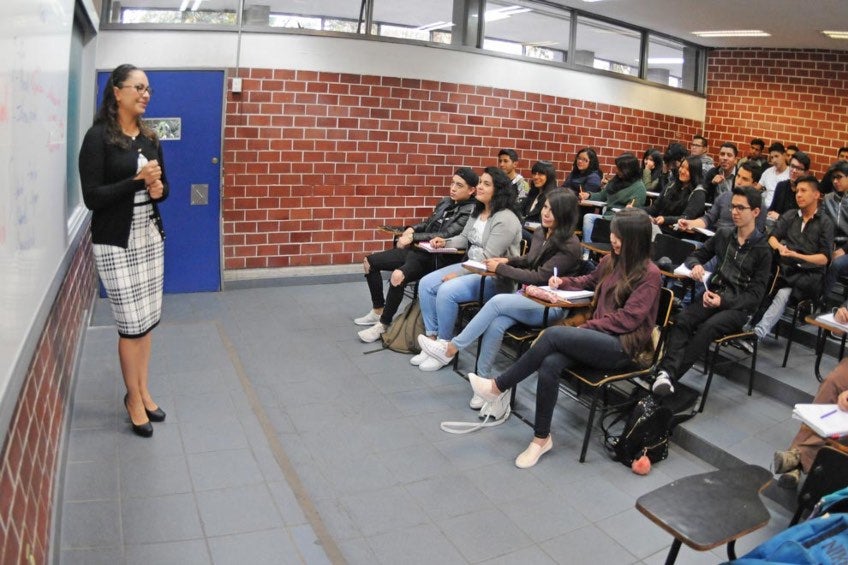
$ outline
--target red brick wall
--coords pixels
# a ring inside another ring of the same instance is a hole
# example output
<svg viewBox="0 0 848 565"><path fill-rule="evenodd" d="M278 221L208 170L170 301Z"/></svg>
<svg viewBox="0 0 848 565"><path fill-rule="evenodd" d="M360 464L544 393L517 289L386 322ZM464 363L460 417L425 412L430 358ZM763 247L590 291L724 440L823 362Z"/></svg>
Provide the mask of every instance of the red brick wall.
<svg viewBox="0 0 848 565"><path fill-rule="evenodd" d="M47 563L50 540L54 485L59 455L59 447L65 413L68 404L69 388L78 352L76 348L84 323L82 316L91 303L95 287L94 267L91 253L90 236L86 235L76 251L65 280L53 305L24 381L3 447L0 471L0 564L29 563L28 557L32 557L32 563Z"/></svg>
<svg viewBox="0 0 848 565"><path fill-rule="evenodd" d="M365 253L385 248L386 237L374 231L376 226L419 219L431 210L436 196L445 195L449 175L460 164L479 168L495 163L499 148L514 147L520 154L519 171L527 176L534 160L547 159L556 163L560 182L570 168L577 147L595 146L606 169L623 150L640 153L649 146L664 146L672 139L688 139L704 127L701 122L631 109L518 91L459 84L388 77L272 69L240 69L238 75L244 78L242 95L228 94L224 145L225 181L223 220L225 269L237 269L359 263Z"/></svg>
<svg viewBox="0 0 848 565"><path fill-rule="evenodd" d="M838 148L848 143L846 129L848 106L848 51L805 50L723 49L710 53L708 69L706 136L710 141L711 153L716 154L722 141L732 141L738 145L742 154L747 154L750 140L756 136L764 139L767 145L774 141L797 145L812 158L811 170L820 176L836 158Z"/></svg>

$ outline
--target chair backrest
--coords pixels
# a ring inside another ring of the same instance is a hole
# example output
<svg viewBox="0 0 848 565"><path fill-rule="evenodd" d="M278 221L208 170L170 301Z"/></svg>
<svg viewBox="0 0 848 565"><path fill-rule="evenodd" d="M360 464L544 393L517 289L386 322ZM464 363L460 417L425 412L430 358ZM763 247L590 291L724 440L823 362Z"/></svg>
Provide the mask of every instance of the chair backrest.
<svg viewBox="0 0 848 565"><path fill-rule="evenodd" d="M798 507L790 525L797 523L801 517L808 514L819 500L824 496L848 486L848 454L835 448L825 446L819 450L811 466L807 477L799 493L798 500Z"/></svg>
<svg viewBox="0 0 848 565"><path fill-rule="evenodd" d="M593 225L591 236L591 241L595 243L610 243L610 230L611 220L601 217L596 219Z"/></svg>
<svg viewBox="0 0 848 565"><path fill-rule="evenodd" d="M679 265L694 251L695 247L693 243L685 241L677 237L668 234L660 233L654 239L652 253L652 260L656 262L665 257L669 259L674 267Z"/></svg>

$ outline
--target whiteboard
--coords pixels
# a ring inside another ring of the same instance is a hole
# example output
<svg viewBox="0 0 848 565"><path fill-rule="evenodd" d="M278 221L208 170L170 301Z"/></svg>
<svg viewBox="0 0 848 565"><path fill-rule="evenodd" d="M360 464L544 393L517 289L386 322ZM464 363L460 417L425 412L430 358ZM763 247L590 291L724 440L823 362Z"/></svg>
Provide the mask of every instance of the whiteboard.
<svg viewBox="0 0 848 565"><path fill-rule="evenodd" d="M67 243L66 200L67 149L66 142L70 46L75 0L5 0L0 21L0 115L0 394L5 412L10 402L17 401L16 387L9 390L18 363L29 364L30 358L21 354L29 340L37 339L40 332L36 322L65 251Z"/></svg>

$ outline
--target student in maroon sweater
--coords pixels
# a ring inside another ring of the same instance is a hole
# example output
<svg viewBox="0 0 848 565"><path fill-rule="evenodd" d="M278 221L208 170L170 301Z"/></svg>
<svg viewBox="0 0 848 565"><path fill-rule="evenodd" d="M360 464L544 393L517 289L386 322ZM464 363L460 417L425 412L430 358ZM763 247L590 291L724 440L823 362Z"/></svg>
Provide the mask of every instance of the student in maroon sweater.
<svg viewBox="0 0 848 565"><path fill-rule="evenodd" d="M616 214L611 223L611 254L602 259L597 269L589 275L563 278L553 277L549 280L550 287L571 290L593 289L595 293L594 311L590 319L578 327L559 326L547 329L526 354L500 376L490 380L471 373L469 377L473 390L487 402L509 402L508 390L538 370L534 438L527 449L516 457L515 464L520 468L533 467L541 456L552 448L550 426L559 391L559 378L563 369L581 364L604 369L623 368L645 357L652 349L651 334L656 320L661 279L660 272L650 259L652 225L649 216L641 209L625 208Z"/></svg>

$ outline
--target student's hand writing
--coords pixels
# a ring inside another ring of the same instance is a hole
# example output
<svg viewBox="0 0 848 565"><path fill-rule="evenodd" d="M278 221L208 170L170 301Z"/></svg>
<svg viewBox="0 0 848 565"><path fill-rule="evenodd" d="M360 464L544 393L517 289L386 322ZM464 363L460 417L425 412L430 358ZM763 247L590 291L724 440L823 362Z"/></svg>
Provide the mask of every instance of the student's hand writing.
<svg viewBox="0 0 848 565"><path fill-rule="evenodd" d="M441 248L445 246L445 239L440 237L436 237L431 239L429 243L435 248Z"/></svg>
<svg viewBox="0 0 848 565"><path fill-rule="evenodd" d="M549 279L549 284L550 288L556 290L562 283L562 279L556 276L551 276Z"/></svg>
<svg viewBox="0 0 848 565"><path fill-rule="evenodd" d="M506 258L491 258L485 260L484 263L486 266L487 271L495 272L499 264L505 263L509 260Z"/></svg>
<svg viewBox="0 0 848 565"><path fill-rule="evenodd" d="M843 306L838 308L834 314L834 319L838 322L844 324L848 324L848 308Z"/></svg>
<svg viewBox="0 0 848 565"><path fill-rule="evenodd" d="M702 302L705 308L718 308L721 304L721 296L717 294L710 291L705 291Z"/></svg>
<svg viewBox="0 0 848 565"><path fill-rule="evenodd" d="M676 227L678 230L691 231L692 231L691 225L689 220L685 219L681 219L676 222Z"/></svg>
<svg viewBox="0 0 848 565"><path fill-rule="evenodd" d="M837 402L838 408L844 411L848 411L848 390L847 390L840 393L837 398Z"/></svg>

